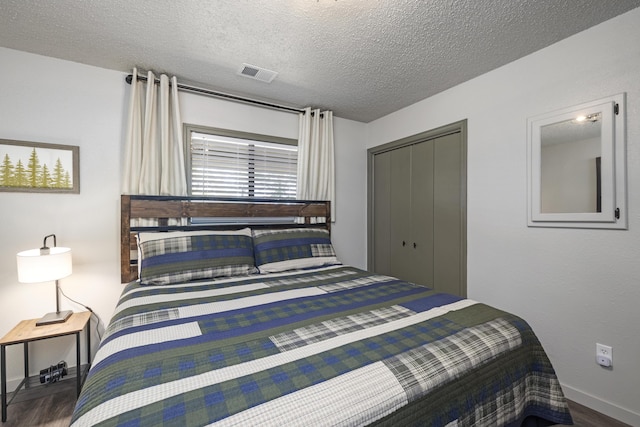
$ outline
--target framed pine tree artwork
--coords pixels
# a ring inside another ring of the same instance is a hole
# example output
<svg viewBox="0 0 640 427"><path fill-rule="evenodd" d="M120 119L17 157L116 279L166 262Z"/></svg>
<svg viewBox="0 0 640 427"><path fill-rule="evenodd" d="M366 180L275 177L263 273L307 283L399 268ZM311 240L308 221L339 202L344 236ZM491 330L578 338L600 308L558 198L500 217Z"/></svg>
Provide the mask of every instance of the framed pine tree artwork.
<svg viewBox="0 0 640 427"><path fill-rule="evenodd" d="M37 192L60 193L73 193L78 194L80 190L79 181L79 147L66 145L0 139L0 192Z"/></svg>

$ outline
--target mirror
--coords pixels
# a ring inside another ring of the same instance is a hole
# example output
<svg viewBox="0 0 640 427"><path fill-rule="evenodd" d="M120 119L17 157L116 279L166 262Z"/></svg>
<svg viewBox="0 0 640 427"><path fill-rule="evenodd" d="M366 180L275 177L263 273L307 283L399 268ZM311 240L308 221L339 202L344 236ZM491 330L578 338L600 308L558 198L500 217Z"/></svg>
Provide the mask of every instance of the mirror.
<svg viewBox="0 0 640 427"><path fill-rule="evenodd" d="M616 228L626 228L625 146L624 137L624 94L618 95L530 118L528 122L528 138L529 202L528 225L545 227Z"/></svg>
<svg viewBox="0 0 640 427"><path fill-rule="evenodd" d="M541 213L569 213L574 212L585 213L601 212L601 176L600 165L601 161L602 119L602 112L595 112L583 116L547 125L541 127L540 190Z"/></svg>

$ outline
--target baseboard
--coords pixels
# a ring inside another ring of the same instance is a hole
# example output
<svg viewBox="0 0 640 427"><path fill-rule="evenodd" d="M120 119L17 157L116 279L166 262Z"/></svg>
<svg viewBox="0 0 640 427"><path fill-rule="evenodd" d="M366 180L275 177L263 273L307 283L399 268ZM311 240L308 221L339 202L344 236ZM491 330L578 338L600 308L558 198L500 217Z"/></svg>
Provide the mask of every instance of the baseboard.
<svg viewBox="0 0 640 427"><path fill-rule="evenodd" d="M640 426L640 413L634 412L628 409L616 405L569 386L562 384L562 388L566 397L575 402L632 426Z"/></svg>

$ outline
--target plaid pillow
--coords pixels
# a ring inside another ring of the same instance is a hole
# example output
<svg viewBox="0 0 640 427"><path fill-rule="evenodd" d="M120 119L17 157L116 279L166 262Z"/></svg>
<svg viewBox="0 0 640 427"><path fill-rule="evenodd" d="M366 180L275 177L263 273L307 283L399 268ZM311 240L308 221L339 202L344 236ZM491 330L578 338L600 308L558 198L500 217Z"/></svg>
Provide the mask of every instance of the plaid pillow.
<svg viewBox="0 0 640 427"><path fill-rule="evenodd" d="M140 254L140 282L144 285L160 285L186 282L191 280L258 273L254 263L252 238L246 235L238 234L184 234L175 237L171 236L163 239L141 240L139 244Z"/></svg>
<svg viewBox="0 0 640 427"><path fill-rule="evenodd" d="M281 229L253 230L253 238L255 262L261 273L269 273L329 265L340 264L333 248L328 230L316 228L295 228L291 229Z"/></svg>

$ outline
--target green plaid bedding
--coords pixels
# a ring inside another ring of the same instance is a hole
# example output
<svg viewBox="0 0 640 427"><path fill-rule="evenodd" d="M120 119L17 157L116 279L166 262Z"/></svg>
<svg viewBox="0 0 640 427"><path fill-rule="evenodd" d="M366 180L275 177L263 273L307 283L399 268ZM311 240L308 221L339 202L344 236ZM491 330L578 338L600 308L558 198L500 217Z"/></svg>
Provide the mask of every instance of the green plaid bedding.
<svg viewBox="0 0 640 427"><path fill-rule="evenodd" d="M141 286L136 282L126 285L77 403L72 420L72 426L182 426L401 425L464 426L479 425L518 425L533 417L542 424L571 424L571 418L561 389L550 362L527 323L513 315L476 302L441 293L420 286L346 266L334 266L305 271L274 273L159 286Z"/></svg>

